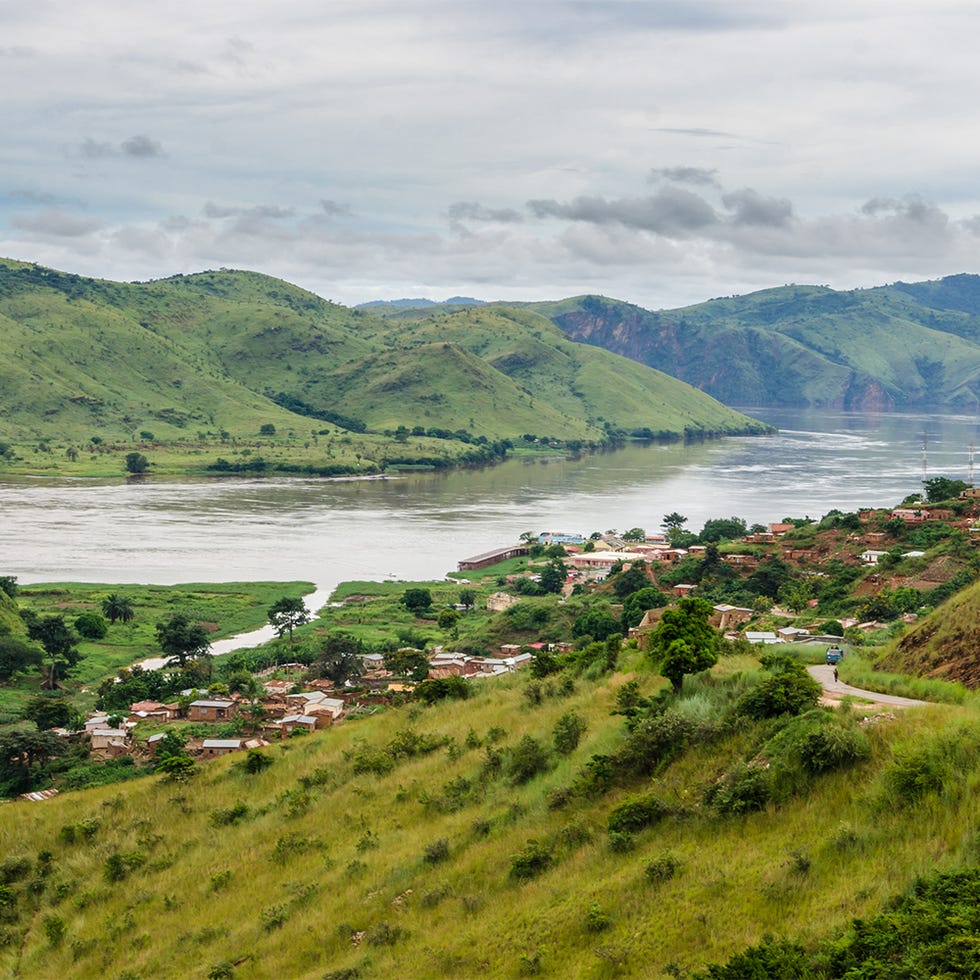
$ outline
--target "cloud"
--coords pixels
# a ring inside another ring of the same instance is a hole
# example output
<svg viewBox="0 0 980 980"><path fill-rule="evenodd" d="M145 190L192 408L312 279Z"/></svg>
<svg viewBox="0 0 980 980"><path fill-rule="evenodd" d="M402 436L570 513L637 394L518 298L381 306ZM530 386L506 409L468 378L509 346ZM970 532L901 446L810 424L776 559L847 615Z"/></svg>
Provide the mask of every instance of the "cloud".
<svg viewBox="0 0 980 980"><path fill-rule="evenodd" d="M467 221L509 224L522 222L524 218L520 212L512 208L488 208L475 202L453 202L448 209L448 215L451 222L460 223Z"/></svg>
<svg viewBox="0 0 980 980"><path fill-rule="evenodd" d="M233 217L251 220L274 221L283 220L293 217L295 213L293 209L269 204L247 207L221 206L211 202L207 202L201 211L207 218L222 219Z"/></svg>
<svg viewBox="0 0 980 980"><path fill-rule="evenodd" d="M334 201L327 199L320 200L320 206L324 214L331 218L338 217L353 217L353 213L349 204Z"/></svg>
<svg viewBox="0 0 980 980"><path fill-rule="evenodd" d="M717 223L718 217L713 207L701 196L679 188L667 187L648 197L609 200L599 197L580 197L567 204L552 200L532 200L526 203L532 214L539 219L553 218L597 224L617 223L632 228L664 235L686 235Z"/></svg>
<svg viewBox="0 0 980 980"><path fill-rule="evenodd" d="M135 135L123 141L120 147L123 155L142 159L156 157L162 157L166 155L160 143L144 135Z"/></svg>
<svg viewBox="0 0 980 980"><path fill-rule="evenodd" d="M104 223L95 218L71 213L54 207L31 215L21 215L14 218L11 224L16 228L46 237L65 238L78 238L92 234L104 227Z"/></svg>
<svg viewBox="0 0 980 980"><path fill-rule="evenodd" d="M144 135L134 135L124 140L118 146L107 142L96 141L88 136L80 145L79 150L80 155L87 159L122 158L143 159L161 158L167 156L161 143Z"/></svg>
<svg viewBox="0 0 980 980"><path fill-rule="evenodd" d="M651 170L647 181L653 183L664 180L676 183L685 183L693 185L710 186L718 186L718 170L691 166L676 166L667 168L656 168Z"/></svg>
<svg viewBox="0 0 980 980"><path fill-rule="evenodd" d="M665 134L691 136L702 138L715 138L738 139L739 137L734 133L712 129L695 127L689 128L665 127L658 127L653 130Z"/></svg>
<svg viewBox="0 0 980 980"><path fill-rule="evenodd" d="M732 211L735 224L746 225L764 225L778 227L786 225L793 218L793 207L791 202L785 198L765 197L752 189L747 188L722 195L722 202L726 208Z"/></svg>

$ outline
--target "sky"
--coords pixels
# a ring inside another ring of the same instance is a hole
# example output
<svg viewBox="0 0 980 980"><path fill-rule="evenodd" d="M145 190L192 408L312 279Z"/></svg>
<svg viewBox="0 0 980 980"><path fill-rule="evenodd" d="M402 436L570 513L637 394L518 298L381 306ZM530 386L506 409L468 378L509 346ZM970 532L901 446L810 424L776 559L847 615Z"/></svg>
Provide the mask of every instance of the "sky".
<svg viewBox="0 0 980 980"><path fill-rule="evenodd" d="M342 304L406 297L538 300L597 293L659 310L793 282L848 289L980 271L980 61L976 51L980 12L975 0L483 0L194 0L123 4L116 0L0 2L0 125L0 255L106 280L144 280L225 267L276 275Z"/></svg>

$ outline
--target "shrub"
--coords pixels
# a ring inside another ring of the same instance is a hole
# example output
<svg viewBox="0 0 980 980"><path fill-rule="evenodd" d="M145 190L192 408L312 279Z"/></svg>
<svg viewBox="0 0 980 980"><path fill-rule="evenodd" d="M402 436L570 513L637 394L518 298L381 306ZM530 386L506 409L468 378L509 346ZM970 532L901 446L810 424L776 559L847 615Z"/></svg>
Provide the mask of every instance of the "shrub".
<svg viewBox="0 0 980 980"><path fill-rule="evenodd" d="M786 670L764 679L754 688L741 697L737 703L735 712L758 720L776 717L784 714L797 715L817 705L821 692L820 684L801 668L792 670Z"/></svg>
<svg viewBox="0 0 980 980"><path fill-rule="evenodd" d="M671 812L671 807L650 794L628 800L614 809L610 814L608 820L608 829L611 833L616 832L633 832L641 830L660 820Z"/></svg>
<svg viewBox="0 0 980 980"><path fill-rule="evenodd" d="M260 921L263 927L267 932L281 927L286 921L288 917L287 911L284 905L277 904L264 909L260 914Z"/></svg>
<svg viewBox="0 0 980 980"><path fill-rule="evenodd" d="M608 845L610 850L614 853L628 853L635 850L636 844L635 837L631 832L625 831L611 831L608 835Z"/></svg>
<svg viewBox="0 0 980 980"><path fill-rule="evenodd" d="M616 758L624 772L629 775L651 775L676 757L691 738L695 728L694 723L673 708L661 714L641 720L633 729Z"/></svg>
<svg viewBox="0 0 980 980"><path fill-rule="evenodd" d="M529 839L522 851L512 857L509 876L518 881L526 881L534 879L552 867L555 862L555 858L551 848L535 839Z"/></svg>
<svg viewBox="0 0 980 980"><path fill-rule="evenodd" d="M266 754L253 749L248 751L246 757L242 763L242 768L247 774L254 775L260 773L273 764L273 760Z"/></svg>
<svg viewBox="0 0 980 980"><path fill-rule="evenodd" d="M549 759L548 752L537 739L529 735L524 735L515 747L508 752L504 768L505 775L513 785L520 785L529 781L539 774L547 770L549 766Z"/></svg>
<svg viewBox="0 0 980 980"><path fill-rule="evenodd" d="M761 766L738 763L705 793L705 803L721 814L742 814L763 809L772 797L772 783L769 771Z"/></svg>
<svg viewBox="0 0 980 980"><path fill-rule="evenodd" d="M354 751L352 759L352 767L355 774L372 773L381 776L386 775L394 770L396 763L395 759L386 749L374 746L362 745Z"/></svg>
<svg viewBox="0 0 980 980"><path fill-rule="evenodd" d="M449 858L449 843L447 838L441 838L426 846L424 850L424 860L430 864L437 864Z"/></svg>
<svg viewBox="0 0 980 980"><path fill-rule="evenodd" d="M645 865L644 874L649 883L658 884L672 879L676 874L680 866L679 862L669 851Z"/></svg>
<svg viewBox="0 0 980 980"><path fill-rule="evenodd" d="M568 755L575 751L587 727L583 718L574 712L569 711L560 716L553 727L553 736L555 751L562 755Z"/></svg>
<svg viewBox="0 0 980 980"><path fill-rule="evenodd" d="M104 638L108 631L108 624L105 618L97 612L85 612L76 617L74 624L77 632L86 639L95 640Z"/></svg>
<svg viewBox="0 0 980 980"><path fill-rule="evenodd" d="M218 808L212 811L209 818L211 823L216 826L221 826L232 825L240 822L246 818L250 813L250 809L249 805L240 801L229 808Z"/></svg>
<svg viewBox="0 0 980 980"><path fill-rule="evenodd" d="M585 918L585 923L586 929L590 932L597 933L607 930L612 924L612 917L602 909L598 902L593 901L587 910Z"/></svg>
<svg viewBox="0 0 980 980"><path fill-rule="evenodd" d="M113 883L122 881L133 871L145 863L145 857L140 851L124 853L115 852L106 859L104 870L104 875L107 881Z"/></svg>
<svg viewBox="0 0 980 980"><path fill-rule="evenodd" d="M386 922L382 922L375 925L365 932L365 940L369 946L395 946L405 935L404 930L398 926L393 926Z"/></svg>
<svg viewBox="0 0 980 980"><path fill-rule="evenodd" d="M832 724L824 727L815 732L803 742L800 748L800 758L805 769L809 772L815 774L831 771L848 766L867 759L870 755L870 745L864 732L853 728Z"/></svg>

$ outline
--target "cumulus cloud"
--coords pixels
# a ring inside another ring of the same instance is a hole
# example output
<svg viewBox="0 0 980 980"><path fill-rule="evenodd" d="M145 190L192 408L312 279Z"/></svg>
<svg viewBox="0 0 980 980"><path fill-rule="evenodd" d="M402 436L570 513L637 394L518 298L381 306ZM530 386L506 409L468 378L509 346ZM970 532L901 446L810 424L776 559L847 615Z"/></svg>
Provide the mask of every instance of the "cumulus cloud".
<svg viewBox="0 0 980 980"><path fill-rule="evenodd" d="M254 220L269 220L276 221L283 220L293 217L295 213L293 209L274 205L265 204L248 207L226 206L219 205L212 202L207 202L201 211L207 218L220 219L233 217Z"/></svg>
<svg viewBox="0 0 980 980"><path fill-rule="evenodd" d="M324 214L331 218L345 218L352 217L353 213L349 204L334 201L327 199L320 200L320 206Z"/></svg>

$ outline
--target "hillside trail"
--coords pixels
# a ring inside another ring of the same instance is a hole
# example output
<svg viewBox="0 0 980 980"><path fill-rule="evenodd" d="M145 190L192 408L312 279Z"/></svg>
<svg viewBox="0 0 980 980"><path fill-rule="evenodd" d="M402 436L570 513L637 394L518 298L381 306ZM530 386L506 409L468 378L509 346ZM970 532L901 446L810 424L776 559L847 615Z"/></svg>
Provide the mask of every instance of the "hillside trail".
<svg viewBox="0 0 980 980"><path fill-rule="evenodd" d="M926 705L930 702L860 689L834 680L834 665L822 664L807 667L807 671L820 683L823 690L822 702L831 705L837 704L845 697L849 696L891 707L913 707Z"/></svg>

